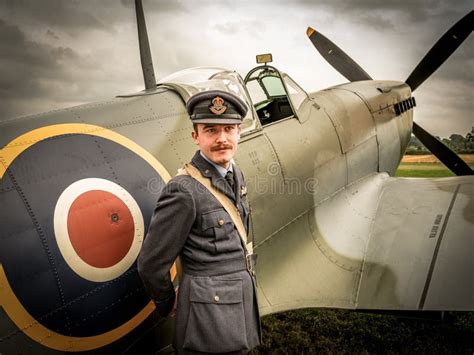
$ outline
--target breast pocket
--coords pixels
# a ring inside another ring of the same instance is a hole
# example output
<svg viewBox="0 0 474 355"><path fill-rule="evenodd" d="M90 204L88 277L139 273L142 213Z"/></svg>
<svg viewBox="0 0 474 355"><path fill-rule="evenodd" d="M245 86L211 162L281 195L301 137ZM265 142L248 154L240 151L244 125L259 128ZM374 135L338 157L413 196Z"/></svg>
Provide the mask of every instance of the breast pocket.
<svg viewBox="0 0 474 355"><path fill-rule="evenodd" d="M240 243L238 235L235 232L234 224L230 216L224 209L208 212L202 215L201 219L202 231L207 234L211 232L214 239L215 249L216 253L230 252L236 249Z"/></svg>
<svg viewBox="0 0 474 355"><path fill-rule="evenodd" d="M211 353L216 353L238 351L248 349L243 302L242 279L229 279L193 278L190 285L190 304L189 315L184 339L183 348L190 350Z"/></svg>

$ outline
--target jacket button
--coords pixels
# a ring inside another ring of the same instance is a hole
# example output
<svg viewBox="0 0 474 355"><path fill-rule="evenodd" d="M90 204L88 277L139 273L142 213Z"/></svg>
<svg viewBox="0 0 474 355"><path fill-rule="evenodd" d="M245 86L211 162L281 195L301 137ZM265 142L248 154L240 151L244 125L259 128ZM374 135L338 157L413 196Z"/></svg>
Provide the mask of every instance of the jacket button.
<svg viewBox="0 0 474 355"><path fill-rule="evenodd" d="M221 227L224 223L224 220L222 219L221 218L218 222L218 223Z"/></svg>
<svg viewBox="0 0 474 355"><path fill-rule="evenodd" d="M220 299L218 295L214 295L216 296L214 298L215 302L219 302Z"/></svg>

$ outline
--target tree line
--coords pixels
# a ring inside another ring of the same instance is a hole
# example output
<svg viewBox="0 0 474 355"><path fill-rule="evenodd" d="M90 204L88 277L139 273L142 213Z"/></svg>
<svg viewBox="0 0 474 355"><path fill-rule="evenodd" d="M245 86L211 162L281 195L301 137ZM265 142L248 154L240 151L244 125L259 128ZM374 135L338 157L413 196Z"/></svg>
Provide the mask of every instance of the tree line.
<svg viewBox="0 0 474 355"><path fill-rule="evenodd" d="M435 137L452 150L458 154L474 154L474 126L471 131L464 136L457 134L452 134L447 138L441 138L437 136ZM413 135L412 135L409 143L406 150L405 154L410 154L414 155L419 154L431 154L429 150Z"/></svg>

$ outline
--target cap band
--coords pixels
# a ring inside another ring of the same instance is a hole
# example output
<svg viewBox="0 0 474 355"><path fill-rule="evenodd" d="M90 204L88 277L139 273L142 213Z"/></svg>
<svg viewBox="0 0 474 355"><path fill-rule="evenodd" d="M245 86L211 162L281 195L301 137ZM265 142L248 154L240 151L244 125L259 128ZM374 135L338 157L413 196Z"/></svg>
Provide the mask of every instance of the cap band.
<svg viewBox="0 0 474 355"><path fill-rule="evenodd" d="M207 118L212 119L228 119L226 118L232 119L236 119L241 120L241 116L238 114L237 113L233 114L226 114L218 115L206 113L197 113L190 116L192 120L199 119L203 119Z"/></svg>
<svg viewBox="0 0 474 355"><path fill-rule="evenodd" d="M188 100L186 107L191 120L195 123L232 124L240 124L247 113L248 109L245 103L237 95L221 90L210 90L197 93Z"/></svg>

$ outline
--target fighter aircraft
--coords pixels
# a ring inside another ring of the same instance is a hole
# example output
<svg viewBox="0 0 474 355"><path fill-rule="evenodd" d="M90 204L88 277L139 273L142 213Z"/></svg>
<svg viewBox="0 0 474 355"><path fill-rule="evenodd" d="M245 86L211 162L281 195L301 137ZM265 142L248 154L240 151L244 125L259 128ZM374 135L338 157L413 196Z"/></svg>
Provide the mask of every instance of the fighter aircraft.
<svg viewBox="0 0 474 355"><path fill-rule="evenodd" d="M0 222L0 354L55 354L69 352L86 352L94 354L169 352L173 318L159 318L136 272L136 261L156 201L164 185L197 149L189 136L192 127L184 105L190 96L200 90L221 89L239 95L251 108L244 120L236 162L245 173L252 214L250 239L258 256L257 275L261 315L305 307L327 307L360 310L473 310L473 180L471 168L412 120L416 102L412 94L472 32L473 11L460 20L429 51L405 82L374 80L346 54L318 31L308 28L307 35L318 51L350 82L308 94L289 76L270 64L269 55L259 57L259 65L242 78L237 72L216 67L185 70L155 82L141 1L136 4L143 71L146 89L135 94L119 96L107 101L0 122ZM393 177L412 132L459 177L440 179L406 179Z"/></svg>

